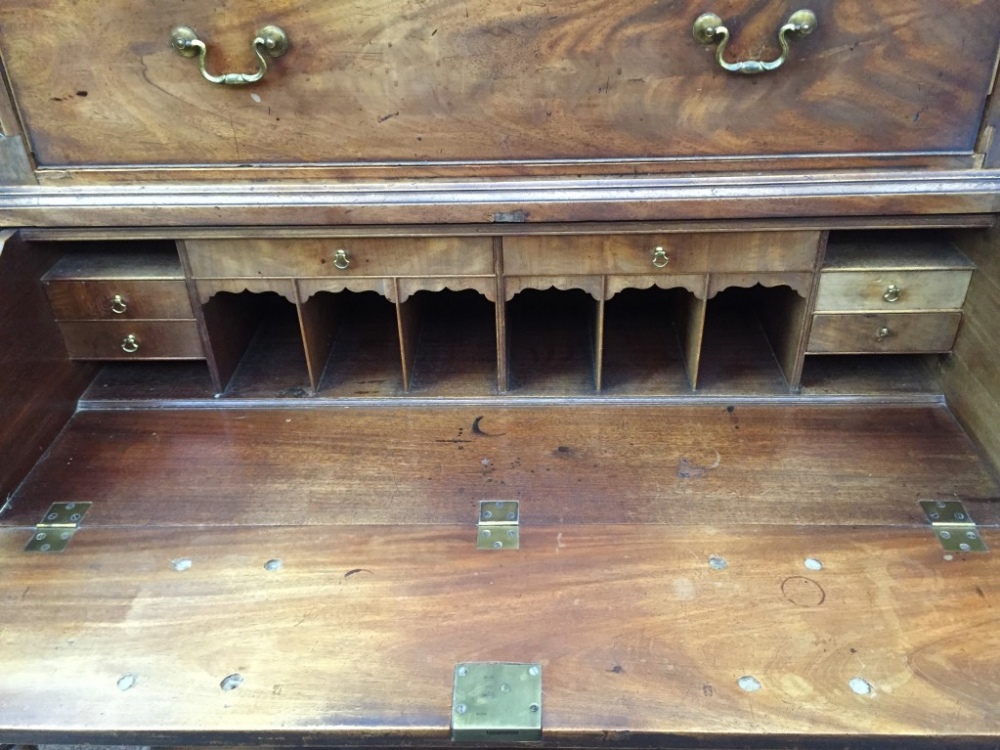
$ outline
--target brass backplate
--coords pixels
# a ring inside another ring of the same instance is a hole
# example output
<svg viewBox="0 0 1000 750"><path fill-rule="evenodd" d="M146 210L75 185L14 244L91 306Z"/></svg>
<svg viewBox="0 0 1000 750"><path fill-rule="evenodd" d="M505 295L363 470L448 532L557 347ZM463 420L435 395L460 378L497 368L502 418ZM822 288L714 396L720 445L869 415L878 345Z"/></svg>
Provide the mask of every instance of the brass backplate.
<svg viewBox="0 0 1000 750"><path fill-rule="evenodd" d="M46 513L42 520L37 524L31 540L25 548L25 552L38 552L49 553L62 552L66 547L69 541L78 529L83 517L91 506L91 502L68 502L66 503L54 503Z"/></svg>
<svg viewBox="0 0 1000 750"><path fill-rule="evenodd" d="M452 713L452 740L458 742L499 743L538 741L542 740L542 673L540 664L491 663L462 663L455 667Z"/></svg>
<svg viewBox="0 0 1000 750"><path fill-rule="evenodd" d="M930 521L935 533L944 549L949 552L966 553L985 553L989 551L976 526L961 502L952 500L920 501L920 505Z"/></svg>

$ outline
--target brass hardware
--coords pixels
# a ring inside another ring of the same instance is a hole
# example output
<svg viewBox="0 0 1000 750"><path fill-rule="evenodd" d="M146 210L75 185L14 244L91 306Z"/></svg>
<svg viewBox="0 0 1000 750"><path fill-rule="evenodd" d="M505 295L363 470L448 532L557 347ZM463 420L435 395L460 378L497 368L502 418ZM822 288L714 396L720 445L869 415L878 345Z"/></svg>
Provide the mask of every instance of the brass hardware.
<svg viewBox="0 0 1000 750"><path fill-rule="evenodd" d="M333 263L335 267L341 270L344 270L348 268L351 262L346 250L338 249L335 253Z"/></svg>
<svg viewBox="0 0 1000 750"><path fill-rule="evenodd" d="M134 353L138 351L139 347L139 343L135 335L136 334L128 334L121 343L121 349L127 353Z"/></svg>
<svg viewBox="0 0 1000 750"><path fill-rule="evenodd" d="M881 327L878 331L876 335L877 340L881 341L887 338L891 335L891 330L887 327Z"/></svg>
<svg viewBox="0 0 1000 750"><path fill-rule="evenodd" d="M117 294L112 298L110 308L112 313L120 315L126 313L127 309L127 303L122 296Z"/></svg>
<svg viewBox="0 0 1000 750"><path fill-rule="evenodd" d="M212 83L227 85L244 85L254 83L262 79L268 68L264 52L273 59L281 56L289 49L289 40L286 33L277 26L269 25L261 29L251 43L252 50L260 62L256 73L229 73L216 76L209 73L206 69L207 46L190 27L182 26L174 28L171 34L171 45L178 54L190 58L198 56L200 72L205 79Z"/></svg>
<svg viewBox="0 0 1000 750"><path fill-rule="evenodd" d="M47 512L42 520L37 524L32 538L25 548L25 552L38 552L53 553L63 551L72 537L78 529L83 517L91 506L90 502L71 502L67 503L54 503Z"/></svg>
<svg viewBox="0 0 1000 750"><path fill-rule="evenodd" d="M484 500L480 503L477 544L477 549L519 549L519 501L508 501Z"/></svg>
<svg viewBox="0 0 1000 750"><path fill-rule="evenodd" d="M895 284L889 284L883 295L884 300L889 303L894 303L900 300L900 288Z"/></svg>
<svg viewBox="0 0 1000 750"><path fill-rule="evenodd" d="M652 254L652 264L657 268L665 268L669 263L669 258L666 253L665 249L661 246L654 247Z"/></svg>
<svg viewBox="0 0 1000 750"><path fill-rule="evenodd" d="M960 501L920 501L920 505L929 519L937 537L946 551L953 552L971 552L984 553L990 551L982 539L975 524Z"/></svg>
<svg viewBox="0 0 1000 750"><path fill-rule="evenodd" d="M464 663L455 666L452 711L452 740L457 742L500 743L504 744L529 741L540 741L542 737L542 670L540 664L483 663Z"/></svg>
<svg viewBox="0 0 1000 750"><path fill-rule="evenodd" d="M786 61L789 51L789 36L794 39L807 36L815 30L818 22L815 13L809 10L799 10L792 14L786 23L779 29L778 39L782 49L781 55L773 61L751 60L729 63L725 61L723 55L731 34L719 16L713 13L707 13L698 17L693 28L693 34L696 40L702 44L707 45L718 43L716 58L719 65L727 71L748 75L757 74L777 69Z"/></svg>

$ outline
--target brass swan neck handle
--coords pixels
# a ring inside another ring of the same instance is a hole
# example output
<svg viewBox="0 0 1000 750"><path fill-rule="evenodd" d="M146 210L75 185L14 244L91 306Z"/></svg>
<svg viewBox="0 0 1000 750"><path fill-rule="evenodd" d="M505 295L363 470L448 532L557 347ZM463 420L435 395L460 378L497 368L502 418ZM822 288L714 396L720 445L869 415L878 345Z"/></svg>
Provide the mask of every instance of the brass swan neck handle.
<svg viewBox="0 0 1000 750"><path fill-rule="evenodd" d="M770 61L748 60L730 63L724 59L724 52L730 37L729 31L719 16L713 13L706 13L698 17L693 28L693 35L698 42L707 45L717 43L716 60L721 67L728 71L745 75L752 75L774 70L782 66L787 59L789 52L789 37L794 39L807 36L815 30L818 22L815 14L810 10L799 10L792 14L786 23L779 29L778 38L782 51L778 58Z"/></svg>
<svg viewBox="0 0 1000 750"><path fill-rule="evenodd" d="M225 73L217 76L209 73L206 68L207 46L190 27L180 26L173 29L171 35L171 45L176 52L185 57L198 57L200 71L203 77L211 83L234 86L251 84L261 80L267 71L268 65L265 53L273 59L281 56L289 49L289 40L286 33L277 26L269 25L261 29L251 43L251 48L259 61L258 70L253 73Z"/></svg>

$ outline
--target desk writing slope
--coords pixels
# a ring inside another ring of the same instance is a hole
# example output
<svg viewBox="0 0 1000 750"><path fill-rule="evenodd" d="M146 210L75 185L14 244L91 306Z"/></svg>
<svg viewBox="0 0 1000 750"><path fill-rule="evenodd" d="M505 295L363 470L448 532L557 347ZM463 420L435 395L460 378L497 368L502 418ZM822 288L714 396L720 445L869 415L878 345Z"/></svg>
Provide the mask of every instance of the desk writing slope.
<svg viewBox="0 0 1000 750"><path fill-rule="evenodd" d="M811 409L803 406L577 407L321 410L80 412L13 499L0 531L0 661L0 738L11 741L202 744L448 744L455 664L480 661L539 663L543 669L543 739L585 746L615 741L676 747L992 745L1000 731L999 564L994 554L945 553L916 503L956 487L989 547L997 548L996 486L944 406L932 405ZM48 501L72 499L94 503L64 554L22 552ZM476 550L478 500L520 499L520 550ZM217 446L211 462L199 454L205 439Z"/></svg>

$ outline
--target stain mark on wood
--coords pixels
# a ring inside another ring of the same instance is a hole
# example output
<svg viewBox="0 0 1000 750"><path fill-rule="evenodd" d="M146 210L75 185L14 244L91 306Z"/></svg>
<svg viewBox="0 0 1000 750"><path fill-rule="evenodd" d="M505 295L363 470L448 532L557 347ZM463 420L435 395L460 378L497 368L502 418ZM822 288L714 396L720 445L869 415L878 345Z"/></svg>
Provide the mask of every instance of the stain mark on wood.
<svg viewBox="0 0 1000 750"><path fill-rule="evenodd" d="M714 697L714 687L710 684L704 684L702 689L704 697Z"/></svg>
<svg viewBox="0 0 1000 750"><path fill-rule="evenodd" d="M384 115L377 118L377 122L381 124L395 117L399 116L400 112L396 110L396 112Z"/></svg>
<svg viewBox="0 0 1000 750"><path fill-rule="evenodd" d="M717 468L721 465L721 454L715 449L716 458L712 463L706 466L700 466L695 464L685 456L679 459L677 474L678 478L703 478L711 471Z"/></svg>
<svg viewBox="0 0 1000 750"><path fill-rule="evenodd" d="M500 433L493 433L487 432L481 429L480 424L484 417L485 416L477 416L474 420L472 424L471 430L473 434L489 437L498 437L506 435L506 432Z"/></svg>
<svg viewBox="0 0 1000 750"><path fill-rule="evenodd" d="M368 569L361 568L357 568L347 571L344 575L344 579L349 578L358 574L365 573L370 575L374 575L373 571Z"/></svg>
<svg viewBox="0 0 1000 750"><path fill-rule="evenodd" d="M606 671L616 674L620 674L624 673L624 668L620 665L616 664L610 669Z"/></svg>
<svg viewBox="0 0 1000 750"><path fill-rule="evenodd" d="M978 585L976 587L975 585L975 590L978 596L983 599L985 600L986 596L982 588Z"/></svg>
<svg viewBox="0 0 1000 750"><path fill-rule="evenodd" d="M812 579L801 576L794 576L785 579L781 585L781 591L786 600L797 606L804 607L818 607L824 604L826 597L826 593L822 586Z"/></svg>

